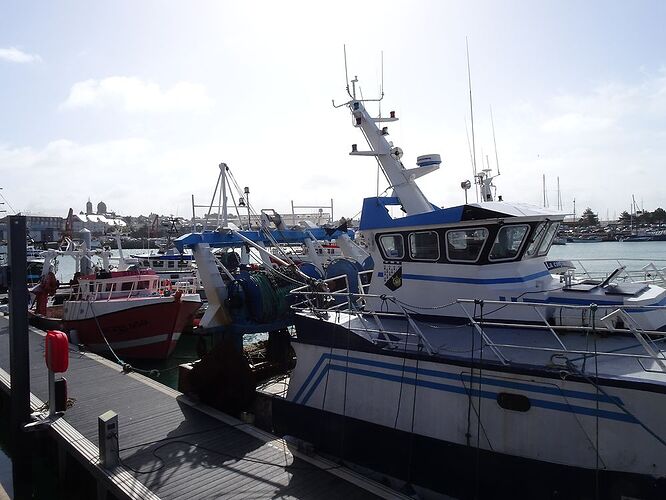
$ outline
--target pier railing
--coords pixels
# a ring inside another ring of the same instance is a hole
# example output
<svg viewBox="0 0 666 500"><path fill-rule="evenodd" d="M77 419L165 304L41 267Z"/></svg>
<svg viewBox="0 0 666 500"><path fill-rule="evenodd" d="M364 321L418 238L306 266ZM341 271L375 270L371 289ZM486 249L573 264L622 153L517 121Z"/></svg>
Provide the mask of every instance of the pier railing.
<svg viewBox="0 0 666 500"><path fill-rule="evenodd" d="M614 359L633 358L646 370L666 373L665 331L643 329L633 314L663 311L666 318L666 306L598 306L592 303L588 305L546 304L527 302L513 302L471 299L459 299L438 307L438 314L459 319L457 326L470 326L480 338L483 346L489 347L501 364L510 364L512 360L511 351L540 352L550 356L551 364L556 365L558 359L569 365L570 355L580 360L592 356ZM359 293L350 293L347 275L320 281L316 286L308 285L294 289L291 293L301 298L291 307L297 311L333 321L349 328L369 341L383 348L424 351L432 355L439 355L433 336L424 334L430 321L421 320L413 307L392 296L366 293L367 286L359 286ZM593 335L596 340L616 335L635 339L636 343L620 349L597 349L599 343L593 342L594 348L570 345L570 334ZM499 318L494 312L508 307L523 309L519 317L529 317L533 320L521 323ZM495 333L508 330L524 332L526 342L504 342L495 340ZM558 318L582 318L579 324L556 324ZM331 289L328 285L342 281L346 284L344 288ZM399 320L399 328L395 327L395 320ZM380 307L366 307L370 304Z"/></svg>

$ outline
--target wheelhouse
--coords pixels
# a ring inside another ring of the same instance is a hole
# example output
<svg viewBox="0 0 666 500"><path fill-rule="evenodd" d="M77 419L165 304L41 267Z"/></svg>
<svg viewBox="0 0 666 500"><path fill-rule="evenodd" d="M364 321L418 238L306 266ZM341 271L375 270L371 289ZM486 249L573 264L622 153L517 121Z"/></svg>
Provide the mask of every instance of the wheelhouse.
<svg viewBox="0 0 666 500"><path fill-rule="evenodd" d="M159 295L161 290L160 281L160 277L152 271L139 271L103 272L79 278L77 298L83 300L100 300L151 295Z"/></svg>
<svg viewBox="0 0 666 500"><path fill-rule="evenodd" d="M375 241L384 260L393 261L485 265L518 261L544 256L548 253L561 221L547 219L527 221L516 218L518 220L489 220L468 225L458 224L447 227L379 231L375 233Z"/></svg>

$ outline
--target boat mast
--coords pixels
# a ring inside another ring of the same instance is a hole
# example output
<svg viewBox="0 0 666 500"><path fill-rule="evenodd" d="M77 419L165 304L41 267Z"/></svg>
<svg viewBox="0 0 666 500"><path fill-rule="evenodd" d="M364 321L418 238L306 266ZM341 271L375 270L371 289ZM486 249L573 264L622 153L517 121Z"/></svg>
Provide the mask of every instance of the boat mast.
<svg viewBox="0 0 666 500"><path fill-rule="evenodd" d="M351 83L351 90L348 79L346 87L350 100L343 104L337 105L333 102L334 107L348 106L352 114L353 126L360 129L363 134L370 149L369 151L359 151L357 144L352 144L351 156L374 156L393 190L393 195L399 198L402 207L407 215L412 215L430 212L436 209L427 199L416 183L416 179L439 168L441 161L438 155L428 155L419 157L416 168L407 169L401 161L403 150L387 140L388 132L388 127L384 126L380 129L377 124L398 121L393 110L388 117L371 117L365 107L364 102L380 102L383 98L383 94L377 99L358 99L356 95L356 86L359 78L355 76ZM345 49L345 71L347 76L346 48Z"/></svg>
<svg viewBox="0 0 666 500"><path fill-rule="evenodd" d="M386 138L388 131L387 127L380 128L375 124L380 123L398 121L393 111L388 118L372 118L368 113L362 101L354 97L348 104L353 116L353 125L361 130L370 148L370 151L359 151L356 144L352 145L351 156L372 156L376 157L394 192L394 195L398 197L407 215L411 215L434 211L433 206L427 199L415 182L415 179L433 171L438 168L439 164L426 165L407 170L401 161L403 153L402 149L391 144ZM353 88L358 80L354 79L352 82Z"/></svg>
<svg viewBox="0 0 666 500"><path fill-rule="evenodd" d="M218 206L218 227L219 225L219 218L220 210L222 213L222 221L223 223L222 227L228 227L227 199L227 191L226 187L227 181L227 173L228 167L226 163L220 163L219 165L222 185L221 188L221 208L220 205L220 199Z"/></svg>

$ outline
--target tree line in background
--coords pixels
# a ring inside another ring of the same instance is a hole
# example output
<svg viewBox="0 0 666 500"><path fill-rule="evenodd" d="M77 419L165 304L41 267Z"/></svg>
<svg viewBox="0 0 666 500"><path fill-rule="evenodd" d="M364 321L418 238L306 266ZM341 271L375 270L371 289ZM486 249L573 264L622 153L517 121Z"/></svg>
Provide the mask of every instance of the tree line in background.
<svg viewBox="0 0 666 500"><path fill-rule="evenodd" d="M633 224L657 224L666 223L666 209L658 208L653 211L638 211L633 214ZM577 225L586 226L599 226L599 216L588 206L577 221ZM632 214L626 211L623 211L618 219L618 223L627 225L632 222Z"/></svg>

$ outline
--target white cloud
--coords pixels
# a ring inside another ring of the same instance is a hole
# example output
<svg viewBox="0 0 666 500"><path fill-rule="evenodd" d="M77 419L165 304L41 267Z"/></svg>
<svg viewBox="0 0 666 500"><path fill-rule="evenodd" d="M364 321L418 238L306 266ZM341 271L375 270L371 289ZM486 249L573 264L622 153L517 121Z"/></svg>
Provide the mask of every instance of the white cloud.
<svg viewBox="0 0 666 500"><path fill-rule="evenodd" d="M199 84L184 81L177 83L170 88L164 89L152 82L147 82L135 77L115 76L99 80L91 79L75 83L71 88L68 98L60 105L62 109L94 107L99 108L118 108L127 112L142 112L201 111L209 109L212 104L212 100L208 95L204 86Z"/></svg>
<svg viewBox="0 0 666 500"><path fill-rule="evenodd" d="M20 63L29 63L42 61L40 55L26 53L15 47L10 47L8 48L0 48L0 60L4 60L9 62Z"/></svg>

